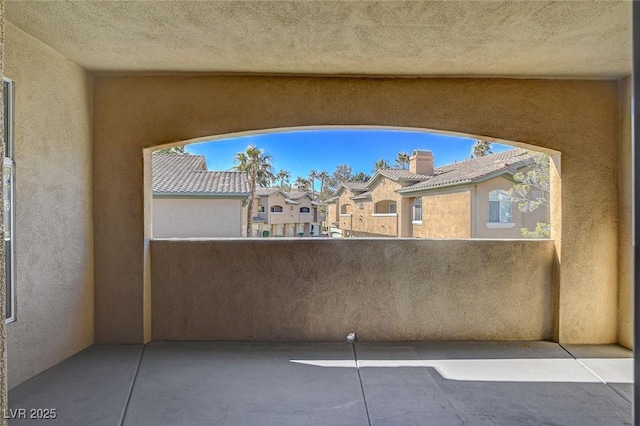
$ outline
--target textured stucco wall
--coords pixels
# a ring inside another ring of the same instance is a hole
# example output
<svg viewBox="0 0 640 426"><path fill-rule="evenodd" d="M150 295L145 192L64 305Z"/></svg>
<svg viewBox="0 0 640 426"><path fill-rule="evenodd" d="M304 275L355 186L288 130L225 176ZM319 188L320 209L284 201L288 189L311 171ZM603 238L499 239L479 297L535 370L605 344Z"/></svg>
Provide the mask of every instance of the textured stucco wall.
<svg viewBox="0 0 640 426"><path fill-rule="evenodd" d="M620 134L618 180L619 186L619 209L620 213L619 226L619 277L619 299L618 321L619 343L632 349L633 343L633 277L634 257L632 243L633 230L632 225L633 218L632 213L633 200L632 187L633 176L632 163L633 159L632 155L631 110L632 87L631 76L620 82Z"/></svg>
<svg viewBox="0 0 640 426"><path fill-rule="evenodd" d="M263 240L151 241L152 265L153 340L316 340L341 341L349 331L356 331L361 339L395 341L453 339L503 340L518 339L550 339L553 331L552 269L553 241L490 241L371 239L305 239L288 241Z"/></svg>
<svg viewBox="0 0 640 426"><path fill-rule="evenodd" d="M40 42L6 22L5 75L15 81L16 232L17 322L7 325L9 386L16 385L93 343L94 330L92 176L91 111L92 84L86 72Z"/></svg>
<svg viewBox="0 0 640 426"><path fill-rule="evenodd" d="M294 206L294 212L293 216L295 220L294 222L298 224L306 224L310 223L314 221L314 208L312 205L311 199L307 197L303 197L297 200L299 204ZM310 213L301 213L301 208L308 208Z"/></svg>
<svg viewBox="0 0 640 426"><path fill-rule="evenodd" d="M372 190L371 198L366 200L350 200L356 194L345 189L335 205L342 206L348 206L348 211L350 215L339 217L340 228L344 230L349 231L349 235L364 236L383 236L394 237L398 236L398 219L395 215L391 216L374 215L377 203L383 202L379 207L383 208L388 211L388 202L396 202L398 210L400 207L400 196L394 191L402 187L401 185L387 178L381 178Z"/></svg>
<svg viewBox="0 0 640 426"><path fill-rule="evenodd" d="M337 203L329 203L331 204L327 204L327 216L325 220L327 222L327 226L331 225L331 223L336 222L339 220Z"/></svg>
<svg viewBox="0 0 640 426"><path fill-rule="evenodd" d="M265 204L265 208L269 215L269 219L268 220L270 224L281 224L296 223L293 216L294 210L289 209L293 206L286 203L286 199L283 195L279 193L275 193L267 197L267 204ZM278 206L282 208L282 213L276 212L271 212L271 207Z"/></svg>
<svg viewBox="0 0 640 426"><path fill-rule="evenodd" d="M363 231L368 233L395 237L399 235L398 216L372 216L376 210L376 204L381 203L377 206L387 212L389 202L396 202L396 211L400 212L401 196L394 191L401 189L402 185L387 178L382 177L377 183L371 191L371 201L364 201L364 211L359 210L359 202L355 201L354 216L354 226L355 230Z"/></svg>
<svg viewBox="0 0 640 426"><path fill-rule="evenodd" d="M500 75L513 77L532 76L580 76L585 77L623 75L630 70L631 40L630 1L539 2L535 1L438 1L416 2L394 1L179 1L160 3L135 1L113 2L10 1L6 7L9 19L87 69L120 71L223 72L418 75ZM178 36L166 28L166 23L181 30Z"/></svg>
<svg viewBox="0 0 640 426"><path fill-rule="evenodd" d="M422 225L413 224L413 236L424 238L471 238L471 191L469 187L464 189L455 189L443 192L425 193L422 198Z"/></svg>
<svg viewBox="0 0 640 426"><path fill-rule="evenodd" d="M153 236L157 238L181 238L204 237L244 237L242 220L243 214L242 199L210 198L190 198L184 197L180 198L154 197L152 210L153 214Z"/></svg>
<svg viewBox="0 0 640 426"><path fill-rule="evenodd" d="M339 224L339 228L343 231L342 235L345 236L349 235L348 231L352 230L356 226L355 221L353 216L358 209L358 207L350 198L356 194L348 190L343 190L336 202L337 216L338 214L337 221Z"/></svg>
<svg viewBox="0 0 640 426"><path fill-rule="evenodd" d="M618 86L616 82L555 80L453 79L405 79L224 76L105 76L95 77L94 106L94 174L96 261L96 339L101 342L141 342L144 338L145 317L141 307L146 294L144 283L144 217L142 148L213 135L296 126L351 125L380 125L429 129L516 142L518 146L532 145L562 153L561 227L557 226L557 244L563 244L560 254L558 336L561 342L590 343L614 342L617 338L618 268L618 183L616 171L618 164L618 143Z"/></svg>

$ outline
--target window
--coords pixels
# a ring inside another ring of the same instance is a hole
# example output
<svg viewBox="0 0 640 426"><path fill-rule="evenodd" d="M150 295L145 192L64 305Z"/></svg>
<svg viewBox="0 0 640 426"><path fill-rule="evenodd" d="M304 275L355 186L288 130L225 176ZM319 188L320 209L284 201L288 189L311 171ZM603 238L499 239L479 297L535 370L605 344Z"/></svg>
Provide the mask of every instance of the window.
<svg viewBox="0 0 640 426"><path fill-rule="evenodd" d="M259 205L258 208L258 213L264 213L265 211L265 207L263 205Z"/></svg>
<svg viewBox="0 0 640 426"><path fill-rule="evenodd" d="M270 208L271 213L283 213L283 207L278 205L275 205Z"/></svg>
<svg viewBox="0 0 640 426"><path fill-rule="evenodd" d="M413 220L414 222L418 222L422 221L422 197L418 197L414 199L413 208Z"/></svg>
<svg viewBox="0 0 640 426"><path fill-rule="evenodd" d="M494 190L489 193L489 223L510 223L512 220L512 205L511 198L508 192L503 190Z"/></svg>
<svg viewBox="0 0 640 426"><path fill-rule="evenodd" d="M365 203L361 202L359 204L359 210L364 210L364 204Z"/></svg>
<svg viewBox="0 0 640 426"><path fill-rule="evenodd" d="M307 214L311 213L310 212L310 208L308 207L300 207L300 213Z"/></svg>
<svg viewBox="0 0 640 426"><path fill-rule="evenodd" d="M376 203L374 207L374 215L393 215L397 213L397 206L395 201L388 200L384 200Z"/></svg>
<svg viewBox="0 0 640 426"><path fill-rule="evenodd" d="M14 237L15 221L14 213L15 209L15 190L14 167L13 159L14 155L14 85L12 81L7 79L3 79L4 101L4 127L5 131L4 156L3 162L4 168L4 221L5 233L4 237L5 245L5 280L6 286L5 290L6 298L6 322L11 322L15 321L15 270Z"/></svg>

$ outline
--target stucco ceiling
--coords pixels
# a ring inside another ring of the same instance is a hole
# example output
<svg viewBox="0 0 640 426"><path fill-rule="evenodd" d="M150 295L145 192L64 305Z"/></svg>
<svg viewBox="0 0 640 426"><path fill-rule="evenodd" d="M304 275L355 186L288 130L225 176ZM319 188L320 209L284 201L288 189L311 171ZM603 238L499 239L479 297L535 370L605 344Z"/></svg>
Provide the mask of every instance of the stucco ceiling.
<svg viewBox="0 0 640 426"><path fill-rule="evenodd" d="M540 1L510 1L358 2L320 2L300 1L278 2L232 1L225 2L157 1L127 1L109 2L87 1L7 1L6 19L90 71L139 71L387 75L547 77L614 78L631 74L631 3L627 1L594 2Z"/></svg>

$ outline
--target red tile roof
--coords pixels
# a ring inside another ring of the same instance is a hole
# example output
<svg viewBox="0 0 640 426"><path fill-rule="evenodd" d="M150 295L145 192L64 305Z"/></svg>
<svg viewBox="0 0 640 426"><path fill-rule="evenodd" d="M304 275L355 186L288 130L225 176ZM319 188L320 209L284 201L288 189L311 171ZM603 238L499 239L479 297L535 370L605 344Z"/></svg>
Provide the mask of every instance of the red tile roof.
<svg viewBox="0 0 640 426"><path fill-rule="evenodd" d="M246 173L234 171L207 171L204 156L185 154L161 154L157 153L152 155L153 192L157 194L222 195L229 195L248 196L250 192Z"/></svg>

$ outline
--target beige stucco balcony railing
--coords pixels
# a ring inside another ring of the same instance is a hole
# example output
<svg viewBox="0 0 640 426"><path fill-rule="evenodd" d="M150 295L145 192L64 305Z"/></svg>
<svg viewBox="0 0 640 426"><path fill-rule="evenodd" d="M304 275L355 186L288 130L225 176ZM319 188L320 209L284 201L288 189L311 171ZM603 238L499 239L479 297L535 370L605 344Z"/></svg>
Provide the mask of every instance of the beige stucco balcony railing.
<svg viewBox="0 0 640 426"><path fill-rule="evenodd" d="M310 341L343 340L349 331L355 331L365 340L411 340L464 339L473 340L552 339L555 327L555 294L553 280L554 246L551 240L438 240L372 239L342 240L330 239L240 240L155 240L151 242L152 323L154 340L306 340Z"/></svg>

